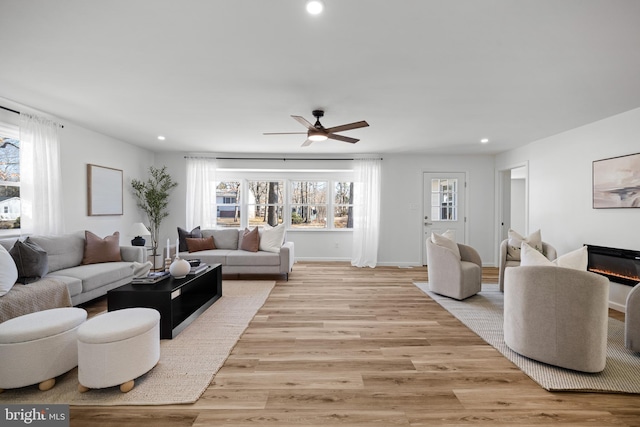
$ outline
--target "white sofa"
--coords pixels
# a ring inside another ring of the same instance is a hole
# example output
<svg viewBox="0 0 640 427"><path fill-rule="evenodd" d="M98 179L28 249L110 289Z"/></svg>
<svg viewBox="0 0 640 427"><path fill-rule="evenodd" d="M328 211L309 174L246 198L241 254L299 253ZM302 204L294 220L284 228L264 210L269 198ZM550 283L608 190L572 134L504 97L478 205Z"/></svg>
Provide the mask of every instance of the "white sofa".
<svg viewBox="0 0 640 427"><path fill-rule="evenodd" d="M130 282L134 274L134 262L144 263L147 256L145 247L123 246L119 247L122 261L82 265L85 245L85 234L83 230L75 233L55 236L29 236L30 240L46 251L48 264L48 273L40 280L27 285L16 285L5 295L0 297L0 313L10 305L15 306L15 298L33 298L33 292L38 292L38 286L51 286L61 282L65 284L73 306L104 295L110 290ZM0 243L9 252L18 238L0 239ZM38 303L28 302L31 306L28 312L37 311ZM47 306L44 300L40 309L51 308ZM27 288L31 293L19 292Z"/></svg>
<svg viewBox="0 0 640 427"><path fill-rule="evenodd" d="M288 275L292 270L294 262L294 242L284 242L280 248L279 253L260 250L256 252L251 252L239 249L244 231L240 229L230 228L228 229L204 229L200 231L203 238L213 237L216 249L212 249L194 252L183 251L178 253L182 259L198 259L207 264L222 264L222 274L264 274L285 275L288 281ZM173 244L170 248L172 255L176 249ZM167 256L165 248L163 256Z"/></svg>

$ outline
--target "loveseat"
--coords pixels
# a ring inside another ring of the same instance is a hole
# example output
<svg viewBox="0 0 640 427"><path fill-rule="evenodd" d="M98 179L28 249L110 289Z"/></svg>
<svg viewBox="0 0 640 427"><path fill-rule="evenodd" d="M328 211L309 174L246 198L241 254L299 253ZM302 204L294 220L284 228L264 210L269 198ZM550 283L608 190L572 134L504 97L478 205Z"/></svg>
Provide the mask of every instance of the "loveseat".
<svg viewBox="0 0 640 427"><path fill-rule="evenodd" d="M80 231L75 233L53 236L29 236L28 240L46 252L47 272L45 276L27 285L17 283L4 295L0 297L0 312L6 309L11 303L15 308L16 298L29 298L31 307L28 312L47 308L47 301L42 301L42 305L38 307L38 301L32 302L34 295L42 295L42 299L50 299L52 295L47 295L47 289L63 283L66 287L72 305L77 305L104 295L110 290L130 282L134 275L134 263L145 263L147 255L145 247L119 246L117 233L110 237L116 241L115 251L119 249L120 261L103 262L99 259L93 259L90 264L83 264L83 260L87 261L85 252L86 240L86 231ZM0 239L0 244L8 251L12 250L18 238ZM91 238L99 240L98 244L103 240L92 234ZM69 305L58 302L57 305ZM98 253L103 251L98 247Z"/></svg>
<svg viewBox="0 0 640 427"><path fill-rule="evenodd" d="M292 270L294 262L294 242L286 242L283 237L277 244L268 246L264 244L269 237L264 234L272 232L261 227L259 231L260 244L256 251L242 250L245 230L232 228L224 229L201 229L197 228L188 232L179 228L178 230L180 243L179 257L187 260L198 259L205 264L222 264L222 274L264 274L285 275L288 281L288 275ZM189 252L185 239L208 240L212 238L215 249L206 249ZM170 255L174 255L175 245L169 245ZM167 257L167 252L165 247L163 256Z"/></svg>

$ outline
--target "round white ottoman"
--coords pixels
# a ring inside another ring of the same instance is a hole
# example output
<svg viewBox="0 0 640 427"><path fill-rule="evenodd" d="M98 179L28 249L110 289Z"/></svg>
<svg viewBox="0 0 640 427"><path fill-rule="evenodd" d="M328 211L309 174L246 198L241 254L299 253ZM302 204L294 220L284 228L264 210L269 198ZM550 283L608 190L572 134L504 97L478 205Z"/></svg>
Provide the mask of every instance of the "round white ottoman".
<svg viewBox="0 0 640 427"><path fill-rule="evenodd" d="M78 363L77 342L77 330L86 321L87 313L84 309L72 307L52 309L31 313L10 319L0 324L0 390L22 387L39 383L40 390L48 390L54 386L56 377L76 367Z"/></svg>
<svg viewBox="0 0 640 427"><path fill-rule="evenodd" d="M160 315L158 311L150 308L129 308L108 312L90 319L81 326L78 331L78 369L79 391L84 392L92 388L103 388L119 385L122 392L129 392L134 386L134 380L152 369L160 359L160 331L159 327Z"/></svg>

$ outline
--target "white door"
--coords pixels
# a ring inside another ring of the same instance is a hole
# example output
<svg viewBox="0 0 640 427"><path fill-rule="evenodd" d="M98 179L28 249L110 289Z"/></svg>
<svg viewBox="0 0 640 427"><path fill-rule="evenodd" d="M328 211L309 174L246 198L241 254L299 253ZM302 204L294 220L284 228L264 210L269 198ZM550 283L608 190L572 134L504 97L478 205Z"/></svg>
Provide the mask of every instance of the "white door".
<svg viewBox="0 0 640 427"><path fill-rule="evenodd" d="M465 203L466 173L430 173L424 172L423 177L423 187L424 191L423 200L423 242L431 236L432 232L441 234L448 230L453 230L457 242L465 243ZM423 243L423 265L427 265L426 247Z"/></svg>

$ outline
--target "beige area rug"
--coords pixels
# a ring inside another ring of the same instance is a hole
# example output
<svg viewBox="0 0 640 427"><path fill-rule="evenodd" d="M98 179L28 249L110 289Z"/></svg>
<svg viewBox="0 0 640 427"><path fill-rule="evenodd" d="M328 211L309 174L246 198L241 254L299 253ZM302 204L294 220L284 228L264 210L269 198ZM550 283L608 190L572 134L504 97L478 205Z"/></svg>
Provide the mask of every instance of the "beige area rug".
<svg viewBox="0 0 640 427"><path fill-rule="evenodd" d="M42 393L36 386L4 391L0 396L0 403L31 403L38 404L55 403L75 405L96 405L101 406L124 405L156 405L194 403L202 395L257 312L261 308L275 285L275 281L249 281L229 280L223 282L223 296L202 314L173 340L161 340L161 355L159 363L149 372L136 380L135 388L127 393L121 393L118 386L105 389L91 390L85 393L78 393L77 368L58 378L55 388Z"/></svg>
<svg viewBox="0 0 640 427"><path fill-rule="evenodd" d="M640 355L624 348L624 323L614 319L609 318L608 333L607 362L604 372L594 374L583 373L553 366L530 359L520 355L506 346L503 335L503 293L499 291L498 285L484 284L480 293L463 301L459 301L430 292L426 282L414 283L428 295L516 365L526 374L546 390L557 391L603 392L616 393L640 393Z"/></svg>

